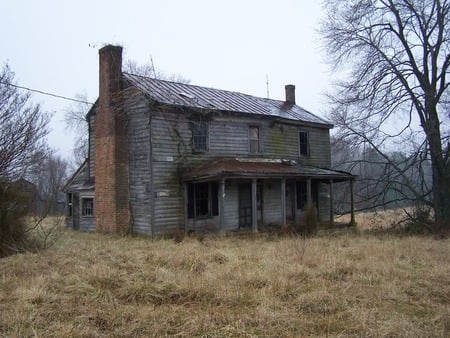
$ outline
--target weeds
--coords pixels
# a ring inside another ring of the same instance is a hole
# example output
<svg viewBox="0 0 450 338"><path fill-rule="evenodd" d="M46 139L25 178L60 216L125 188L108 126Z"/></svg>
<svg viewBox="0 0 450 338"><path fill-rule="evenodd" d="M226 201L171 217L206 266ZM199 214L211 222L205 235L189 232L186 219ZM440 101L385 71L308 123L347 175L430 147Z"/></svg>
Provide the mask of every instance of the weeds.
<svg viewBox="0 0 450 338"><path fill-rule="evenodd" d="M194 237L185 237L182 242L174 243L173 238L154 241L139 237L123 237L73 232L68 231L50 250L7 257L0 260L0 336L118 336L125 337L148 336L211 336L216 337L255 336L274 337L325 336L440 336L449 330L450 276L450 250L449 239L438 241L428 237L402 237L386 235L382 238L368 234L345 233L339 236L324 234L314 237L279 237L269 241L264 235L253 237L204 237L201 243Z"/></svg>

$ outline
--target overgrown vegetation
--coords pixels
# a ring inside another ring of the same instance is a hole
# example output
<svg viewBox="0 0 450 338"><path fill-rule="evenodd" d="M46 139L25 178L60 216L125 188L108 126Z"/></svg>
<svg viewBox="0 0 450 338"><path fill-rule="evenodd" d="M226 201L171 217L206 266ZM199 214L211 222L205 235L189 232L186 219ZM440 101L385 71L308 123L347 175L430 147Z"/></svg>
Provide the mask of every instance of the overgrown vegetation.
<svg viewBox="0 0 450 338"><path fill-rule="evenodd" d="M436 240L432 237L400 236L378 233L374 235L353 230L349 232L319 234L314 237L281 237L265 234L247 236L217 237L205 236L201 242L194 237L185 237L179 244L171 239L153 241L147 238L82 233L69 231L49 250L6 257L0 260L0 336L151 337L173 336L186 337L254 337L361 336L446 337L450 332L450 239ZM357 218L358 224L364 224L364 220Z"/></svg>
<svg viewBox="0 0 450 338"><path fill-rule="evenodd" d="M58 213L57 207L58 197L65 177L66 163L52 153L47 144L45 138L48 132L49 115L41 111L40 107L31 103L29 93L21 90L14 82L14 74L6 64L0 72L0 257L19 252L45 247L52 245L58 236L59 222L51 224L43 221L49 213Z"/></svg>

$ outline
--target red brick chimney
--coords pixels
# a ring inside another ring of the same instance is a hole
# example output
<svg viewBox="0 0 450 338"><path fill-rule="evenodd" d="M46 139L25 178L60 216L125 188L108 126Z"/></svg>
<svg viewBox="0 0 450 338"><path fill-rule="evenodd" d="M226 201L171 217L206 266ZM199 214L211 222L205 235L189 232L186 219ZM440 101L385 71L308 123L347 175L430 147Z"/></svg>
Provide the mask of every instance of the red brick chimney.
<svg viewBox="0 0 450 338"><path fill-rule="evenodd" d="M285 86L286 99L285 101L290 104L294 104L296 103L295 96L295 85L289 84Z"/></svg>
<svg viewBox="0 0 450 338"><path fill-rule="evenodd" d="M128 233L130 228L128 173L129 169L127 139L126 116L123 112L121 78L122 54L122 47L108 45L99 50L99 108L95 123L95 207L96 227L98 232L111 232Z"/></svg>

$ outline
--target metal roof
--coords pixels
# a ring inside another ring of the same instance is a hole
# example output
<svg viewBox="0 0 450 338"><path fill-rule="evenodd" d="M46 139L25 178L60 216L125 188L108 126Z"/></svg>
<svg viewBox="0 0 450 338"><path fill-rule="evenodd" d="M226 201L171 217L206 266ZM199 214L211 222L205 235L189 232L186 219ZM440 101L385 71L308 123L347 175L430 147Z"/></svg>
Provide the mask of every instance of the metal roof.
<svg viewBox="0 0 450 338"><path fill-rule="evenodd" d="M275 117L292 120L323 125L324 127L331 128L332 124L297 105L288 103L284 101L262 98L241 93L204 87L188 84L162 80L125 73L123 73L123 77L132 85L138 88L153 100L163 104L202 109L244 113Z"/></svg>
<svg viewBox="0 0 450 338"><path fill-rule="evenodd" d="M216 159L189 170L185 173L184 178L187 181L205 181L214 179L230 177L249 178L303 178L326 179L332 179L337 182L351 180L355 178L351 173L316 167L298 164L294 161L282 160L252 159L245 159L225 158L223 159Z"/></svg>

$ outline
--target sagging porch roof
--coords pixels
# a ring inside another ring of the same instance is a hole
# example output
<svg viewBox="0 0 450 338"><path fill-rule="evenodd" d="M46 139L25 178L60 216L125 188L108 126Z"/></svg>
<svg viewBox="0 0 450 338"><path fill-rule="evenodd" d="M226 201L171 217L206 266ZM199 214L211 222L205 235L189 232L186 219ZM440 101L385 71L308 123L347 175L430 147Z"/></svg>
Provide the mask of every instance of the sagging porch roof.
<svg viewBox="0 0 450 338"><path fill-rule="evenodd" d="M223 178L288 178L330 180L337 182L353 180L355 176L347 172L331 170L331 169L308 166L296 163L295 161L283 160L253 159L220 159L212 160L197 167L191 168L184 173L183 178L185 182L194 182L205 181Z"/></svg>

